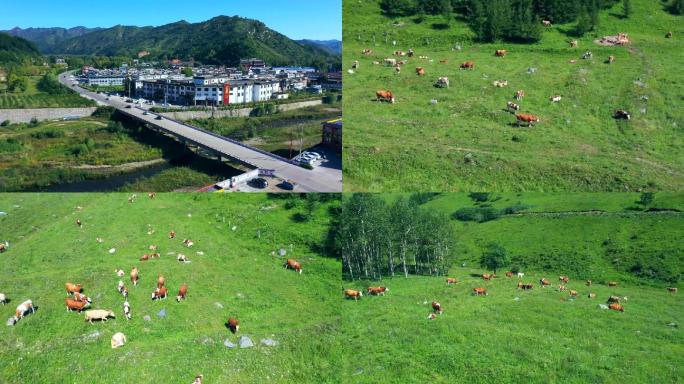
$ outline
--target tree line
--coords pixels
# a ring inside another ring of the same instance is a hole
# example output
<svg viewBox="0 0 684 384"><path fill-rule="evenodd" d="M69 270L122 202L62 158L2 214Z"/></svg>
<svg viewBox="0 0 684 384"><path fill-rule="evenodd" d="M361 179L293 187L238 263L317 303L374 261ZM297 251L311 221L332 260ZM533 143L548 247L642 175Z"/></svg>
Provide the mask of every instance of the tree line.
<svg viewBox="0 0 684 384"><path fill-rule="evenodd" d="M342 260L344 277L350 279L380 279L397 275L417 274L422 275L445 275L453 262L454 248L454 236L448 216L421 208L420 203L425 201L424 196L416 195L410 198L400 197L391 203L374 194L354 194L344 199L328 234L328 251Z"/></svg>
<svg viewBox="0 0 684 384"><path fill-rule="evenodd" d="M540 40L543 32L542 20L547 20L553 23L576 23L571 32L578 36L597 29L599 25L599 11L613 6L621 0L381 0L380 5L383 13L389 16L443 15L449 23L455 15L463 16L475 34L476 40L484 42L504 41L521 42L535 42ZM623 0L624 17L628 17L631 12L631 4L629 0ZM674 4L683 0L673 0Z"/></svg>

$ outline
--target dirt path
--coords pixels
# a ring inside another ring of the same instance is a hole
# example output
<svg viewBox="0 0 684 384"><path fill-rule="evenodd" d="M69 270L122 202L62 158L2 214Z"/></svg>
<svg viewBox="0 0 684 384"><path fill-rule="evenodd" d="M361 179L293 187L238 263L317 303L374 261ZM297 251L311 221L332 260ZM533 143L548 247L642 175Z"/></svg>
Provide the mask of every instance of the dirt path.
<svg viewBox="0 0 684 384"><path fill-rule="evenodd" d="M146 167L163 163L167 160L163 159L154 159L154 160L135 162L128 163L117 165L87 165L89 164L74 166L69 167L75 169L91 170L106 171L130 171Z"/></svg>

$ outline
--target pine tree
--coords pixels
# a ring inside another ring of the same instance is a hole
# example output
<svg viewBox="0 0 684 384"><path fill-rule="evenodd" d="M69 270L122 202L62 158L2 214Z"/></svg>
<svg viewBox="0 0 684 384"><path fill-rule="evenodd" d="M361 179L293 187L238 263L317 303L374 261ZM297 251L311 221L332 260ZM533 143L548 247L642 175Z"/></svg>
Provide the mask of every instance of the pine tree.
<svg viewBox="0 0 684 384"><path fill-rule="evenodd" d="M631 5L631 1L629 0L623 0L623 13L625 18L629 18L631 14L632 10Z"/></svg>

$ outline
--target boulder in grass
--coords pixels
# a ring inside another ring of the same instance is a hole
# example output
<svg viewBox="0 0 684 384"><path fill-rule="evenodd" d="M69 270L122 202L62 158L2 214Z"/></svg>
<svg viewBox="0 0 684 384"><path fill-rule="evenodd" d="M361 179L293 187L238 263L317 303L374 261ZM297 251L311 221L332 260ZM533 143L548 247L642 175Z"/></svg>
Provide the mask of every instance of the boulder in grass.
<svg viewBox="0 0 684 384"><path fill-rule="evenodd" d="M163 308L157 313L157 317L161 319L161 318L165 318L166 316L166 310L167 309Z"/></svg>
<svg viewBox="0 0 684 384"><path fill-rule="evenodd" d="M239 340L239 345L241 349L254 347L253 341L247 336L241 336Z"/></svg>
<svg viewBox="0 0 684 384"><path fill-rule="evenodd" d="M230 349L233 349L237 347L237 345L236 344L231 342L230 340L226 339L223 344L224 344L224 346Z"/></svg>
<svg viewBox="0 0 684 384"><path fill-rule="evenodd" d="M143 320L148 322L151 321L151 317L149 315L145 315L143 318Z"/></svg>
<svg viewBox="0 0 684 384"><path fill-rule="evenodd" d="M604 309L607 310L609 308L608 305L603 304L599 304L598 306L600 309Z"/></svg>
<svg viewBox="0 0 684 384"><path fill-rule="evenodd" d="M260 339L262 340L260 341L262 345L271 347L279 345L278 344L278 342L272 339L268 338L264 339Z"/></svg>

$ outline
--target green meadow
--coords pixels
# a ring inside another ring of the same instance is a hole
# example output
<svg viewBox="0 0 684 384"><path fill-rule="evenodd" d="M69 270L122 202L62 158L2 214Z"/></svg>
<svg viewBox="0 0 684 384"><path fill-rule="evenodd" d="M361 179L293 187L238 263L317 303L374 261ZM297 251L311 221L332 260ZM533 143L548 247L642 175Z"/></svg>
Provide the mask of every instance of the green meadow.
<svg viewBox="0 0 684 384"><path fill-rule="evenodd" d="M201 372L207 382L221 383L306 382L316 383L337 382L342 339L339 329L339 262L318 252L332 210L337 203L335 199L305 206L305 197L291 196L287 199L260 194L158 194L153 200L142 194L129 204L127 194L1 194L0 201L2 240L10 243L9 249L1 255L0 289L12 302L0 308L3 323L20 303L30 298L38 310L11 326L0 327L0 382L45 383L65 382L74 383L189 382ZM87 324L82 313L66 312L64 282L84 284L84 293L93 299L92 308L112 309L117 318L101 323ZM123 298L117 291L116 267L124 269L132 313L130 322L123 317ZM171 297L161 301L151 301L158 274L164 274ZM223 341L237 343L240 336L250 336L255 347L228 349ZM301 275L282 267L286 257L296 258L305 270ZM118 349L110 348L110 337L117 332L124 332L128 344ZM223 325L230 315L240 320L240 330L235 336ZM189 284L187 300L177 303L174 298L181 283ZM155 244L162 257L148 261L138 261ZM129 282L128 271L138 266L141 278L136 288ZM268 337L278 342L277 346L264 346L259 341ZM176 254L184 253L191 263L178 263ZM192 249L181 244L184 238L193 239ZM178 236L171 241L167 234L174 229ZM156 316L161 309L167 310L164 319ZM287 257L277 255L280 248L287 250Z"/></svg>
<svg viewBox="0 0 684 384"><path fill-rule="evenodd" d="M345 360L343 375L347 383L461 383L680 383L684 374L684 337L680 331L684 315L681 292L671 293L665 288L678 286L684 269L684 250L680 240L684 222L682 195L658 193L647 206L638 203L640 194L502 194L493 194L488 202L476 204L465 194L441 194L421 207L450 215L460 208L489 206L498 209L519 205L528 206L519 212L481 223L451 220L455 239L454 260L447 276L460 279L456 285L446 285L446 276L417 276L386 278L380 281L358 280L344 282L344 287L364 290L364 296L358 302L348 298L342 305ZM491 241L505 248L511 264L497 271L498 278L485 282L480 276L489 271L479 265L480 256ZM517 277L507 278L504 273L515 265L525 274L521 281L535 285L531 292L517 289ZM624 312L598 308L612 295L621 297ZM578 292L576 299L557 289L560 275L570 276L566 288ZM366 296L365 287L380 285L390 288L385 296ZM432 301L438 301L445 311L435 319L428 320ZM476 297L470 293L478 286L487 289L489 295ZM552 287L540 288L540 278L550 279ZM617 281L617 287L607 286L609 281Z"/></svg>
<svg viewBox="0 0 684 384"><path fill-rule="evenodd" d="M461 191L484 190L507 191L602 191L677 190L684 186L682 129L684 121L681 87L684 72L675 69L684 59L684 24L681 17L667 13L660 3L647 0L633 0L631 18L621 18L621 4L601 12L599 31L578 39L578 48L570 48L572 23L545 28L541 42L534 44L495 43L483 44L473 41L474 34L460 17L453 17L447 25L443 16L388 17L382 14L378 0L360 2L344 0L343 8L345 120L344 163L345 191ZM524 90L525 98L519 102L521 112L536 114L542 121L532 127L517 126L515 116L505 109L517 90ZM598 45L593 41L620 32L627 33L633 44L627 47ZM375 90L392 90L396 104L375 102ZM382 63L385 58L408 59L400 74ZM631 121L613 119L612 114L617 108L631 112ZM437 78L445 76L450 79L450 88L434 88ZM475 61L475 70L460 70L458 65L467 60ZM393 56L394 50L415 51L413 58ZM492 83L497 80L508 80L508 87L497 88ZM586 49L593 53L593 60L580 59ZM508 49L506 57L494 57L497 49ZM351 74L347 72L357 59L361 65ZM562 101L553 104L548 98L561 94ZM424 67L425 76L417 76L415 67ZM372 55L363 56L362 49L373 49ZM615 63L607 64L608 55L615 55ZM673 39L664 38L667 31L673 31Z"/></svg>

